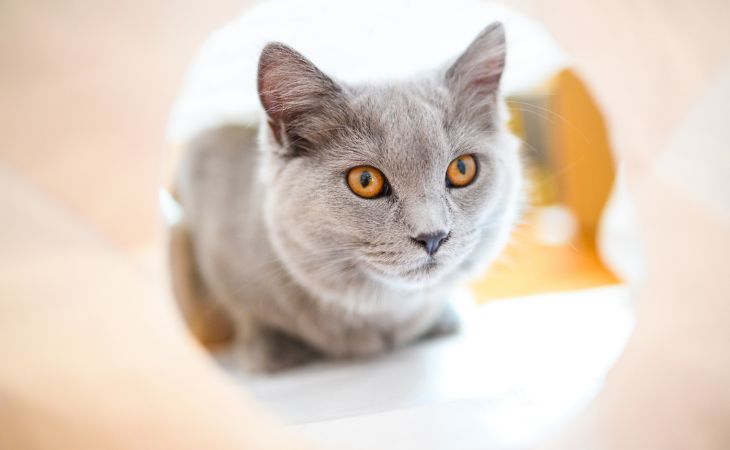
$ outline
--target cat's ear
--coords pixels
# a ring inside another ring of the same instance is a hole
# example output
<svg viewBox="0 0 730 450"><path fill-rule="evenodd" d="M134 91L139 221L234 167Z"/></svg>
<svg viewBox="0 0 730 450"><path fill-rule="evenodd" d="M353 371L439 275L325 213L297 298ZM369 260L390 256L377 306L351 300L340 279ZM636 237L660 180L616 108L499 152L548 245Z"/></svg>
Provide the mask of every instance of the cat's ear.
<svg viewBox="0 0 730 450"><path fill-rule="evenodd" d="M482 116L494 112L496 108L496 103L500 80L505 66L505 57L506 51L504 27L501 23L496 22L491 24L479 34L466 50L446 72L445 81L455 100L456 106L461 112L475 116Z"/></svg>
<svg viewBox="0 0 730 450"><path fill-rule="evenodd" d="M332 112L344 97L342 88L297 51L281 43L270 43L263 50L259 60L258 73L258 92L261 103L268 117L272 132L279 145L286 146L292 143L304 147L318 130L324 127L327 115Z"/></svg>

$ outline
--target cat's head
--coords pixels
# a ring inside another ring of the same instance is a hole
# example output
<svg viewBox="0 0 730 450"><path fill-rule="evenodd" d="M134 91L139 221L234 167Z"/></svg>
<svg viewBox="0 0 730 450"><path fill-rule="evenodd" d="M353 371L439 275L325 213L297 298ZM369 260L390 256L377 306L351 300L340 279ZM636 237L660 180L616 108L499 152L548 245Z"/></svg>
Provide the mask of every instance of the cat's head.
<svg viewBox="0 0 730 450"><path fill-rule="evenodd" d="M317 286L364 277L407 289L430 285L481 260L491 260L504 244L515 220L521 176L516 140L506 131L500 114L499 85L505 62L505 40L502 26L494 23L485 29L452 65L426 76L389 84L349 85L335 81L297 52L283 44L273 43L264 48L259 62L258 85L260 99L267 116L260 143L268 155L264 175L268 184L266 219L279 256L302 283Z"/></svg>

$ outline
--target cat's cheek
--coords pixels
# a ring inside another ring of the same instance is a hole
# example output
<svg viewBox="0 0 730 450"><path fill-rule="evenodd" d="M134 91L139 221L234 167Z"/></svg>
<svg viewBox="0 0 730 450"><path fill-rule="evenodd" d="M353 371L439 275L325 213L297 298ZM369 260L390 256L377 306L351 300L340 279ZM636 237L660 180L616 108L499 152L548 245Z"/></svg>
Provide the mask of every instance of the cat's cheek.
<svg viewBox="0 0 730 450"><path fill-rule="evenodd" d="M475 185L464 188L451 190L450 195L454 208L454 214L457 219L464 219L475 218L481 215L489 206L490 200L490 190L486 186Z"/></svg>

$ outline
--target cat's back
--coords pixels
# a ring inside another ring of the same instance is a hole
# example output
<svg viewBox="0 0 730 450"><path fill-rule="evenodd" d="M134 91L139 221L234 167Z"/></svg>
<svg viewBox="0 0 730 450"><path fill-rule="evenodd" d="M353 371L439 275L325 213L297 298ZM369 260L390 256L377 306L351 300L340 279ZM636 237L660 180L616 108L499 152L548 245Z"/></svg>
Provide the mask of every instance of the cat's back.
<svg viewBox="0 0 730 450"><path fill-rule="evenodd" d="M200 258L212 253L224 258L245 259L248 252L260 252L266 250L259 247L264 243L261 213L261 198L258 177L261 155L257 148L257 128L244 126L226 126L205 132L192 141L182 157L177 175L175 189L183 211L183 220L191 235Z"/></svg>
<svg viewBox="0 0 730 450"><path fill-rule="evenodd" d="M184 211L185 219L190 225L206 221L206 217L220 221L224 212L231 212L232 208L250 209L253 192L256 188L256 176L260 155L256 148L257 129L253 127L239 126L225 126L204 132L193 140L184 152L177 175L175 189Z"/></svg>

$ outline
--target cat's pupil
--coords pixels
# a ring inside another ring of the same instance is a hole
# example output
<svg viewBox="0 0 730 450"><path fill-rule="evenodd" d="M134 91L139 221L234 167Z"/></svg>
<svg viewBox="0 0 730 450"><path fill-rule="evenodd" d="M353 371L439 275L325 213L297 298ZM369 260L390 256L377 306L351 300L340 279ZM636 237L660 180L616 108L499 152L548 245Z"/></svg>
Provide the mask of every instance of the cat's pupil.
<svg viewBox="0 0 730 450"><path fill-rule="evenodd" d="M458 159L456 164L457 168L462 175L464 175L466 172L466 166L462 159Z"/></svg>
<svg viewBox="0 0 730 450"><path fill-rule="evenodd" d="M371 174L367 171L365 171L361 174L360 179L360 183L363 188L366 188L370 183L372 179L372 178Z"/></svg>

